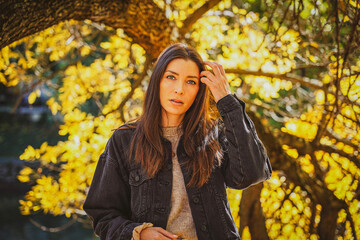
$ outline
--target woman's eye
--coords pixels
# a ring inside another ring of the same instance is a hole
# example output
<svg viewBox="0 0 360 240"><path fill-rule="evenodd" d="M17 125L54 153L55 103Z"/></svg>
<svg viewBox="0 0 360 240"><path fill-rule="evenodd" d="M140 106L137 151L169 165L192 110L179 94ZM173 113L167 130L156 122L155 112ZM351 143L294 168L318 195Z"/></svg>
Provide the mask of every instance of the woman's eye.
<svg viewBox="0 0 360 240"><path fill-rule="evenodd" d="M174 79L176 78L172 75L167 75L167 78Z"/></svg>
<svg viewBox="0 0 360 240"><path fill-rule="evenodd" d="M194 85L196 85L196 82L193 80L188 80L188 83Z"/></svg>

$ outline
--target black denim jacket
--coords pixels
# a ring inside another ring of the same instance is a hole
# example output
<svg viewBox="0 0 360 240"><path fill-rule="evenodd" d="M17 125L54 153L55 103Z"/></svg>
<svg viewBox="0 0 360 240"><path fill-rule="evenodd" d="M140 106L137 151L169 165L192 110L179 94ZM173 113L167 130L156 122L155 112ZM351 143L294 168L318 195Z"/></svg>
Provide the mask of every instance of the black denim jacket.
<svg viewBox="0 0 360 240"><path fill-rule="evenodd" d="M158 227L166 228L170 207L172 184L172 162L170 153L167 163L154 178L149 179L137 164L129 164L128 158L129 146L135 129L127 129L123 130L116 130L108 141L105 152L101 155L83 208L93 222L95 233L103 239L131 240L132 232L135 227L149 221ZM199 240L205 240L240 239L236 226L232 217L226 193L226 187L242 189L270 178L272 171L269 160L263 145L257 135L253 123L245 113L245 103L232 95L228 95L218 101L217 107L222 118L224 127L215 129L218 133L218 140L223 151L223 157L221 166L214 167L209 181L200 188L186 187L189 202ZM177 150L179 164L187 159L183 146L183 141L181 136ZM181 166L186 185L191 177L185 166ZM163 138L166 149L171 152L171 143Z"/></svg>

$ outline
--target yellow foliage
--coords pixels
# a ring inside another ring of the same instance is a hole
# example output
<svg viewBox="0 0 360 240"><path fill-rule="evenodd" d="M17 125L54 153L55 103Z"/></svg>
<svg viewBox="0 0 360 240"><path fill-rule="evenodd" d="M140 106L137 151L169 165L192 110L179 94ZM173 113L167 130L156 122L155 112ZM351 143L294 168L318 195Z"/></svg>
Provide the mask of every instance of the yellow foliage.
<svg viewBox="0 0 360 240"><path fill-rule="evenodd" d="M122 102L143 70L146 58L144 49L127 37L122 29L111 29L112 33L95 46L84 40L92 35L94 30L91 21L87 20L82 23L74 21L64 22L21 40L0 50L0 82L7 86L15 86L20 82L31 83L36 79L45 79L47 75L43 59L52 64L66 65L54 79L49 79L46 84L58 89L58 93L46 101L53 115L64 117L59 129L59 134L68 138L51 147L46 141L37 149L29 145L19 159L28 161L39 161L42 166L37 169L23 168L18 175L19 182L37 182L20 202L22 214L29 214L39 211L55 215L64 214L67 218L82 211L82 204L88 191L97 161L114 129L121 125L119 107ZM187 35L204 59L217 61L227 68L236 68L251 71L278 74L287 74L297 67L296 59L299 55L299 49L309 47L319 50L321 47L315 42L303 43L298 32L282 27L278 29L279 39L256 27L260 20L259 14L236 7L230 0L226 0L211 9L195 23ZM309 234L309 225L312 214L315 214L315 228L319 222L321 206L317 206L315 213L312 213L312 201L304 190L288 182L285 175L275 172L273 177L264 184L260 199L266 218L266 225L271 239L318 239L317 234ZM324 172L326 186L339 198L347 202L355 223L356 231L360 231L359 203L355 198L359 175L359 170L350 160L339 155L316 151L314 155L319 166ZM254 102L259 105L266 101L270 102L281 97L282 92L297 89L296 85L291 82L278 78L250 75L227 74L228 80L233 90L243 90L256 96ZM320 90L311 92L317 102L302 112L300 118L286 118L281 130L310 142L316 135L325 105L330 109L335 102L335 89L331 93ZM356 126L348 118L355 119L360 110L357 106L351 107L342 102L339 115L328 123L334 130L333 134L339 138L348 140L351 144L340 144L333 138L324 135L320 140L320 144L333 147L346 153L353 153L359 150L349 145L356 145L360 139ZM171 2L172 11L167 1L155 1L165 12L170 21L180 28L184 20L207 1L176 0ZM136 89L132 97L122 109L126 121L137 117L141 114L144 92L149 78L145 78L144 85ZM351 101L359 101L360 79L345 70L339 83L341 93L347 95ZM314 160L309 155L299 156L299 151L291 146L283 145L282 150L292 158L296 159L300 169L311 177L315 176ZM242 195L241 191L227 190L233 216L237 225L239 224L239 204ZM330 71L319 74L319 81L327 85L336 79L337 70L336 55L330 57ZM322 60L313 52L307 51L304 59L308 62L318 63ZM83 107L90 103L95 103L99 112L89 114ZM40 95L40 90L36 89L29 96L28 101L32 105ZM56 177L43 174L45 167L58 172ZM21 52L11 49L18 44L25 44L27 50ZM249 229L245 227L242 239L250 239ZM75 37L71 30L75 26L83 39ZM346 218L346 213L340 211L338 221L343 222ZM360 72L360 63L352 72ZM78 55L87 61L77 60ZM341 58L339 62L341 69L343 62ZM347 223L346 230L351 231Z"/></svg>
<svg viewBox="0 0 360 240"><path fill-rule="evenodd" d="M231 212L235 222L238 227L240 223L240 219L238 214L239 212L239 204L241 199L242 193L242 191L231 189L227 189L227 194L229 202L231 208Z"/></svg>
<svg viewBox="0 0 360 240"><path fill-rule="evenodd" d="M23 160L34 160L39 158L40 156L39 151L34 149L33 147L29 145L25 150L23 154L21 156L20 154L20 159Z"/></svg>
<svg viewBox="0 0 360 240"><path fill-rule="evenodd" d="M246 240L247 240L251 239L251 235L248 227L247 225L243 230L243 232L241 238L241 239Z"/></svg>
<svg viewBox="0 0 360 240"><path fill-rule="evenodd" d="M29 104L33 104L35 102L36 98L37 97L35 92L33 92L29 95L28 100Z"/></svg>
<svg viewBox="0 0 360 240"><path fill-rule="evenodd" d="M270 239L309 239L310 237L307 227L312 214L310 208L311 201L305 192L298 187L294 187L293 184L286 185L286 176L279 176L277 172L275 172L272 178L264 184L264 188L262 190L260 199L266 219L266 225Z"/></svg>
<svg viewBox="0 0 360 240"><path fill-rule="evenodd" d="M290 146L284 145L282 147L288 155L292 157L293 158L298 158L299 155L296 149L292 149L288 147Z"/></svg>
<svg viewBox="0 0 360 240"><path fill-rule="evenodd" d="M61 110L61 106L58 103L58 101L57 103L53 97L51 98L46 102L50 109L53 115L56 115L59 110Z"/></svg>
<svg viewBox="0 0 360 240"><path fill-rule="evenodd" d="M330 82L331 82L331 78L329 74L325 74L325 75L322 80L324 84L326 84Z"/></svg>
<svg viewBox="0 0 360 240"><path fill-rule="evenodd" d="M208 59L211 48L221 46L222 54L213 56L215 60L220 62L225 68L233 68L248 69L254 71L261 71L273 73L286 73L296 66L294 60L295 54L298 49L299 34L295 31L282 29L280 30L283 34L280 42L281 50L287 52L288 58L281 58L277 55L269 52L267 45L271 43L265 38L263 32L254 29L250 27L251 22L258 21L256 14L250 12L246 18L239 16L242 24L242 31L240 34L240 28L229 29L226 18L210 14L199 19L194 26L194 30L191 34L192 38L198 43L197 48L203 58ZM251 86L250 93L258 93L265 101L269 101L273 98L279 98L278 92L283 89L288 90L292 88L292 83L288 81L247 75L244 81ZM238 86L239 82L237 80L233 86ZM225 36L224 31L228 31Z"/></svg>
<svg viewBox="0 0 360 240"><path fill-rule="evenodd" d="M314 93L315 95L315 97L317 104L321 104L321 105L325 103L325 95L324 91L320 90L318 90Z"/></svg>
<svg viewBox="0 0 360 240"><path fill-rule="evenodd" d="M352 6L356 8L360 8L360 3L357 2L359 1L351 0L349 2Z"/></svg>
<svg viewBox="0 0 360 240"><path fill-rule="evenodd" d="M311 141L315 137L317 130L318 127L317 124L312 124L308 122L297 119L291 119L285 123L285 127L281 128L282 131L308 140Z"/></svg>

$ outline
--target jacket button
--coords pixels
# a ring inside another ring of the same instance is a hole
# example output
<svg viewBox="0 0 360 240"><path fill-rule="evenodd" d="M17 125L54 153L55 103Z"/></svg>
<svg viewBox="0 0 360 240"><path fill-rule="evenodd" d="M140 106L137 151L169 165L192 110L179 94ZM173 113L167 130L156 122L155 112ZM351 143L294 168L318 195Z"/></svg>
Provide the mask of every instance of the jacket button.
<svg viewBox="0 0 360 240"><path fill-rule="evenodd" d="M162 213L165 212L165 208L157 208L158 211Z"/></svg>
<svg viewBox="0 0 360 240"><path fill-rule="evenodd" d="M193 202L197 204L198 202L199 204L199 198L198 197L194 197L193 200Z"/></svg>
<svg viewBox="0 0 360 240"><path fill-rule="evenodd" d="M165 185L165 186L169 185L169 181L160 180L159 182L161 185Z"/></svg>
<svg viewBox="0 0 360 240"><path fill-rule="evenodd" d="M205 224L204 223L201 227L201 230L205 232L206 230L207 232L207 228Z"/></svg>
<svg viewBox="0 0 360 240"><path fill-rule="evenodd" d="M135 181L139 181L140 179L141 178L137 175L136 177L135 175Z"/></svg>

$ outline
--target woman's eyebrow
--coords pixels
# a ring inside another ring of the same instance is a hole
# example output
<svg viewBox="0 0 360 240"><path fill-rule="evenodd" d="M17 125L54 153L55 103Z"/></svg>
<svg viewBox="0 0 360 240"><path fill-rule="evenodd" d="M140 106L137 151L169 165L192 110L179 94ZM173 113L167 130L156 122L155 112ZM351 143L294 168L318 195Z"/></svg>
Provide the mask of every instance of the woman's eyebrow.
<svg viewBox="0 0 360 240"><path fill-rule="evenodd" d="M166 72L170 72L176 75L180 75L179 74L171 70L166 70ZM190 78L194 78L198 79L200 77L194 76L192 76L190 75L186 77Z"/></svg>

